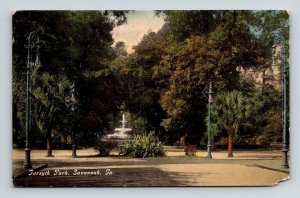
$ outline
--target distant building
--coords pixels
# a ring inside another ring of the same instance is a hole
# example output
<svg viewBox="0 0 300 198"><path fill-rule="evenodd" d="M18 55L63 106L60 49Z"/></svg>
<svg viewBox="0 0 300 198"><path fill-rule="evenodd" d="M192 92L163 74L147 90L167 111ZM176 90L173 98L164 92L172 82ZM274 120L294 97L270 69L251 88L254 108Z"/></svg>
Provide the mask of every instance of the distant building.
<svg viewBox="0 0 300 198"><path fill-rule="evenodd" d="M279 44L274 47L274 53L272 58L272 62L270 65L263 67L265 68L262 67L256 70L252 68L248 69L246 69L242 67L237 67L237 71L241 74L241 76L252 79L257 85L258 86L266 85L266 84L274 86L275 89L279 91L281 90L281 84L282 86L281 79L281 75L282 61L281 56L282 52L282 48Z"/></svg>

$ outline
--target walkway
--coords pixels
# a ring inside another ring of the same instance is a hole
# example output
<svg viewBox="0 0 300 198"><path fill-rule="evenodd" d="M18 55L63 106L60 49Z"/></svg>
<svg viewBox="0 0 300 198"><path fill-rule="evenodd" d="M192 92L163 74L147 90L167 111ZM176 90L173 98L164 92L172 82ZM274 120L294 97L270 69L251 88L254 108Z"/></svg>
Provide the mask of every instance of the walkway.
<svg viewBox="0 0 300 198"><path fill-rule="evenodd" d="M96 154L92 149L78 150L78 158L71 158L71 150L66 151L62 150L52 152L56 156L51 158L45 157L46 151L42 150L32 150L32 161L35 168L39 165L47 163L49 167L42 170L40 174L44 173L49 175L33 175L24 177L13 182L15 186L38 186L43 187L52 186L56 187L65 186L97 187L114 186L254 186L271 186L276 184L282 180L286 180L289 176L288 170L281 168L281 151L241 152L243 151L236 152L234 158L226 158L226 152L213 152L213 159L205 159L206 151L199 151L197 157L185 157L183 152L174 151L167 153L169 157L159 158L137 159L122 157L89 157ZM13 153L15 170L21 170L24 157L24 151L20 150L14 150Z"/></svg>

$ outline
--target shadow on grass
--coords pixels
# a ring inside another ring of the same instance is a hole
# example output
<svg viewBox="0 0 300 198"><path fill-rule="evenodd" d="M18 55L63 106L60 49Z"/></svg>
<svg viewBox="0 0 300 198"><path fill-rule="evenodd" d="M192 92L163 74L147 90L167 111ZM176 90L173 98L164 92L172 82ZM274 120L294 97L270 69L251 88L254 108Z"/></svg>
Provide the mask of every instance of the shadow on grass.
<svg viewBox="0 0 300 198"><path fill-rule="evenodd" d="M184 182L182 183L177 182L173 179L174 175L169 175L168 173L157 168L149 167L143 168L119 168L109 169L113 173L110 175L106 175L106 169L77 169L81 172L90 171L95 171L99 170L101 173L101 175L73 175L73 170L67 168L69 175L60 176L55 175L54 170L51 171L49 176L28 176L14 181L13 183L15 187L151 187L174 186L185 186Z"/></svg>

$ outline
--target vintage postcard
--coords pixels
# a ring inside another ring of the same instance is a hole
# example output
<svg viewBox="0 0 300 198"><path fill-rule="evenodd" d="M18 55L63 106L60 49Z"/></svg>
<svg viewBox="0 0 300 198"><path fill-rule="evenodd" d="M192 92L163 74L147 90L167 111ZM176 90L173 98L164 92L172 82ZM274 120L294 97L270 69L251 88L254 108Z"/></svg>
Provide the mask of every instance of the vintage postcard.
<svg viewBox="0 0 300 198"><path fill-rule="evenodd" d="M13 79L13 118L12 181L14 187L145 187L214 186L274 186L290 177L289 128L289 13L284 10L173 10L147 11L97 10L91 11L17 11L12 15Z"/></svg>

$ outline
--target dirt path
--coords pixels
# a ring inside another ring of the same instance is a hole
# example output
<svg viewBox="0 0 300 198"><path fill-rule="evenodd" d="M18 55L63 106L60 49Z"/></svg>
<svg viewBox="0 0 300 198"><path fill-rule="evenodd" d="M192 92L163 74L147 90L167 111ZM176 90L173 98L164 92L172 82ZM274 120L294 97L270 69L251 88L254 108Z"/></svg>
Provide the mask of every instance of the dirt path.
<svg viewBox="0 0 300 198"><path fill-rule="evenodd" d="M204 153L199 152L200 157L188 158L181 155L184 152L174 152L170 157L160 158L137 159L122 157L87 157L96 154L91 150L78 150L79 158L70 158L71 151L53 151L55 157L44 157L45 151L32 151L32 164L39 164L47 163L49 167L41 171L50 175L31 175L14 181L14 186L55 187L70 187L74 186L89 187L128 186L270 186L275 185L278 181L283 180L288 178L290 174L258 167L254 164L281 164L280 152L237 152L235 158L229 159L225 158L226 152L213 153L214 159L207 159L201 156ZM14 163L14 167L22 167L24 154L22 150L13 150ZM89 173L98 172L102 175L83 175ZM84 174L82 175L73 174L75 170ZM106 175L108 169L111 174ZM57 175L60 173L67 173L67 174Z"/></svg>

